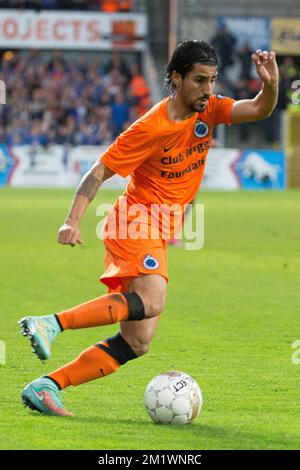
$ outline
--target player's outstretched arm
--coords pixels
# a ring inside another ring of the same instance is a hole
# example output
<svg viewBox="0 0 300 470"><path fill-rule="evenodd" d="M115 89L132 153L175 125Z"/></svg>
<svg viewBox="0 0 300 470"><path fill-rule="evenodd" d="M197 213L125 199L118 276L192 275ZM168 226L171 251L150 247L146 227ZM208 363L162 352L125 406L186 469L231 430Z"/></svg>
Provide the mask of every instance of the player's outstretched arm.
<svg viewBox="0 0 300 470"><path fill-rule="evenodd" d="M64 223L58 231L58 243L74 246L83 243L80 236L80 223L85 211L89 204L94 198L99 188L105 180L111 177L114 173L100 161L97 161L87 173L83 177L77 189L68 215Z"/></svg>
<svg viewBox="0 0 300 470"><path fill-rule="evenodd" d="M278 95L278 84L279 76L278 65L277 67L275 52L257 50L255 54L252 55L252 59L256 67L257 74L262 81L263 85L261 90L254 99L240 100L234 103L231 114L231 120L232 124L238 124L246 122L257 121L269 117L273 111L277 103Z"/></svg>

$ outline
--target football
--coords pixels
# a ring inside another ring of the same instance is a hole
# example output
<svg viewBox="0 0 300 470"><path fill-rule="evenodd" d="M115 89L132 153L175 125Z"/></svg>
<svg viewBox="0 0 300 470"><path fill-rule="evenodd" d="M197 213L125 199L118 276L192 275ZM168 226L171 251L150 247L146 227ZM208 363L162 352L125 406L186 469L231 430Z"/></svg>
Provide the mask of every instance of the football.
<svg viewBox="0 0 300 470"><path fill-rule="evenodd" d="M185 373L177 371L171 371L156 376L148 385L145 392L145 407L151 419L155 422L163 424L186 424L190 423L197 418L201 410L203 402L202 393L198 385L192 377Z"/></svg>

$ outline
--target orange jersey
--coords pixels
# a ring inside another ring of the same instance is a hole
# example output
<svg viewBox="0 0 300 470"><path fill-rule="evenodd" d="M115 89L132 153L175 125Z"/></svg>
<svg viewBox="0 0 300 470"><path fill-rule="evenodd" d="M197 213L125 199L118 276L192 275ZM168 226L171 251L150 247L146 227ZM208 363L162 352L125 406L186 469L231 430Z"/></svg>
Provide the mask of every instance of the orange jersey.
<svg viewBox="0 0 300 470"><path fill-rule="evenodd" d="M197 193L203 177L207 155L211 143L213 130L220 123L231 125L231 110L234 102L231 98L212 95L209 100L206 109L200 113L195 113L192 117L182 121L173 121L169 119L167 106L170 97L165 98L123 132L100 158L103 163L114 172L124 177L130 175L130 179L125 192L128 204L142 204L148 207L152 204L178 204L183 208L184 204L190 203Z"/></svg>

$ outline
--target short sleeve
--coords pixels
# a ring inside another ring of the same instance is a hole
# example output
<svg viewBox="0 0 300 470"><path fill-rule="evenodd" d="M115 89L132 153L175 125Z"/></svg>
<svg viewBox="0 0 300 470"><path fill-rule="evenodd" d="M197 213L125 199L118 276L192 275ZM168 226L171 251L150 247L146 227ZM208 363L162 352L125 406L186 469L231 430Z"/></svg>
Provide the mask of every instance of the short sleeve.
<svg viewBox="0 0 300 470"><path fill-rule="evenodd" d="M214 108L215 122L215 126L222 124L231 125L231 113L233 105L235 102L235 100L229 97L225 97L220 95L216 95L214 98Z"/></svg>
<svg viewBox="0 0 300 470"><path fill-rule="evenodd" d="M152 152L152 147L153 137L148 126L142 121L136 121L114 141L114 142L99 158L109 169L123 177L127 176L131 173L148 158L149 158Z"/></svg>

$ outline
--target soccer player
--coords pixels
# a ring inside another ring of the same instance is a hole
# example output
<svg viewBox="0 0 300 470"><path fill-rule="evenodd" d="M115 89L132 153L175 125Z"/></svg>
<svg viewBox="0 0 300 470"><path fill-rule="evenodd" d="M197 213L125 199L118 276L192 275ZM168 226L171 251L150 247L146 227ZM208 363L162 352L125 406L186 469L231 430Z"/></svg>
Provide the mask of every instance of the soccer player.
<svg viewBox="0 0 300 470"><path fill-rule="evenodd" d="M168 280L166 250L167 241L160 229L158 237L122 237L119 230L114 232L109 226L112 215L119 215L125 197L129 208L136 204L143 204L149 212L152 204L178 205L182 208L193 199L201 183L214 126L223 123L228 125L260 120L269 117L276 105L278 93L278 70L274 52L257 50L252 57L262 84L261 90L254 99L236 101L231 98L213 95L213 90L218 71L218 63L215 50L203 41L185 41L177 46L166 69L166 79L171 95L165 98L123 132L84 176L77 190L68 215L58 234L58 243L74 246L82 243L80 232L80 222L89 204L94 198L102 183L116 173L124 177L131 175L123 198L119 199L107 219L105 245L105 271L100 280L109 288L107 294L54 315L25 317L20 322L24 335L28 336L35 352L41 360L50 359L52 342L56 336L66 330L101 326L120 322L120 332L114 336L104 340L82 352L75 360L48 374L31 382L22 392L23 403L32 409L51 415L70 415L61 402L60 390L81 384L114 373L122 365L145 354L149 347L165 304ZM149 233L147 223L152 224L149 219L142 229Z"/></svg>

